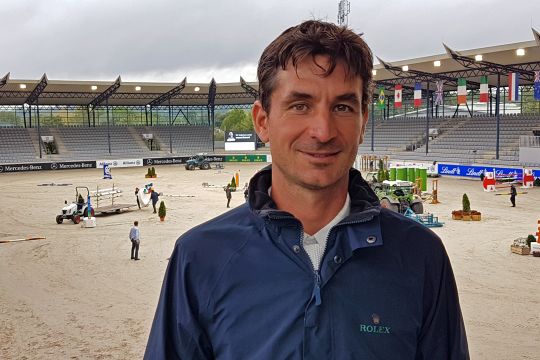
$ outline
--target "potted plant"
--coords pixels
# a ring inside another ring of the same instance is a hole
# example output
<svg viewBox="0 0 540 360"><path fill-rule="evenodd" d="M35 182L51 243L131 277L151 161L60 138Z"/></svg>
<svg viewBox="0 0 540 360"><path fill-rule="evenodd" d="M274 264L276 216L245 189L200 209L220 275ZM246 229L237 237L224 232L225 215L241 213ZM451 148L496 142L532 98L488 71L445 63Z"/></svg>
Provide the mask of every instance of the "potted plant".
<svg viewBox="0 0 540 360"><path fill-rule="evenodd" d="M453 210L452 213L452 219L455 220L462 220L463 212L462 210Z"/></svg>
<svg viewBox="0 0 540 360"><path fill-rule="evenodd" d="M470 221L471 219L471 215L470 202L466 193L464 193L462 199L462 209L463 211L462 216L462 220L465 221Z"/></svg>
<svg viewBox="0 0 540 360"><path fill-rule="evenodd" d="M474 210L472 210L471 213L471 217L472 221L480 221L481 219L481 212Z"/></svg>
<svg viewBox="0 0 540 360"><path fill-rule="evenodd" d="M145 174L145 178L156 178L157 176L155 170L155 168L154 167L150 167L149 169L148 167L148 171L146 175Z"/></svg>
<svg viewBox="0 0 540 360"><path fill-rule="evenodd" d="M230 190L234 192L235 190L236 192L237 183L236 185L235 177L233 176L231 181L229 185L230 185Z"/></svg>
<svg viewBox="0 0 540 360"><path fill-rule="evenodd" d="M158 215L160 219L160 221L164 221L166 214L166 207L164 201L161 201L159 207L158 211Z"/></svg>
<svg viewBox="0 0 540 360"><path fill-rule="evenodd" d="M530 254L530 250L528 245L527 244L527 239L522 237L514 240L513 244L511 246L511 252L514 253L521 255L528 255Z"/></svg>
<svg viewBox="0 0 540 360"><path fill-rule="evenodd" d="M534 235L530 234L529 234L526 239L526 243L529 248L532 246L530 245L532 242L536 242L536 239Z"/></svg>

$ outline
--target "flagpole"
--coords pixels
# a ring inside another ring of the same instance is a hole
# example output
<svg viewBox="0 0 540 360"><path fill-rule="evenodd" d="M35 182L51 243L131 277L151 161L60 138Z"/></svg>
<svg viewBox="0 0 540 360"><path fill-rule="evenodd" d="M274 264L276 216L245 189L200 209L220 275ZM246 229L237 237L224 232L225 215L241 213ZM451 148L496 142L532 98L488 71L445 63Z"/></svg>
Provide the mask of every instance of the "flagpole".
<svg viewBox="0 0 540 360"><path fill-rule="evenodd" d="M429 149L429 93L430 83L428 80L426 84L427 88L426 105L426 155L428 155Z"/></svg>
<svg viewBox="0 0 540 360"><path fill-rule="evenodd" d="M374 152L374 138L375 126L374 107L374 102L372 98L371 111L371 148L371 152Z"/></svg>
<svg viewBox="0 0 540 360"><path fill-rule="evenodd" d="M497 79L496 100L496 105L495 109L496 117L496 158L498 161L499 157L499 143L500 121L500 108L499 110L500 104L500 73L498 73L497 75Z"/></svg>

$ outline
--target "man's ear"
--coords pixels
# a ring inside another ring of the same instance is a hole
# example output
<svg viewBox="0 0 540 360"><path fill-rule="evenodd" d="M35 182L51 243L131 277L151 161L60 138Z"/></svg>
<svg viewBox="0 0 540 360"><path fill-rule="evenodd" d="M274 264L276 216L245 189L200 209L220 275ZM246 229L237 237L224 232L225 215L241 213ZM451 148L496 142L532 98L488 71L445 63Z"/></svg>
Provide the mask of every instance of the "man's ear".
<svg viewBox="0 0 540 360"><path fill-rule="evenodd" d="M268 118L268 114L263 108L262 104L258 99L254 104L252 109L252 113L254 128L257 134L261 141L265 143L269 142Z"/></svg>
<svg viewBox="0 0 540 360"><path fill-rule="evenodd" d="M364 139L364 136L365 132L369 117L369 110L365 109L367 110L363 113L362 118L361 130L360 135L359 144L362 144Z"/></svg>

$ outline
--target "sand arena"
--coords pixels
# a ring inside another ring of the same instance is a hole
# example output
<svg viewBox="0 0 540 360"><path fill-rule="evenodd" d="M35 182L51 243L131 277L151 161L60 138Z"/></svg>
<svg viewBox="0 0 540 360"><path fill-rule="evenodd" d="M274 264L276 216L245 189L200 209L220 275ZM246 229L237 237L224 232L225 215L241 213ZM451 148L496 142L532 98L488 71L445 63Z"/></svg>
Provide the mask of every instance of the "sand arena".
<svg viewBox="0 0 540 360"><path fill-rule="evenodd" d="M193 226L227 211L225 195L221 187L239 170L242 185L260 168L262 164L226 164L223 170L195 171L189 172L180 166L156 166L158 178L153 180L157 190L173 197L161 196L167 206L167 219L161 223L150 207L106 216L97 216L97 228L85 229L68 221L58 226L54 219L66 200L73 200L75 186L106 187L113 183L124 191L122 202L135 203L134 189L148 183L143 168L116 168L112 170L114 180L102 180L101 169L0 174L0 239L12 239L30 236L45 236L45 240L0 244L0 359L131 359L142 358L169 256L178 236ZM540 292L538 278L539 258L511 254L509 247L514 238L535 232L539 217L540 188L533 189L517 197L517 208L510 208L509 197L483 192L478 181L441 178L439 182L439 200L443 203L436 205L425 204L425 210L437 214L446 226L433 230L442 238L451 259L459 290L472 359L537 359L540 346ZM468 193L472 208L481 211L483 218L481 222L451 221L451 210L459 209L463 192ZM140 262L130 261L129 229L134 220L139 220L141 232ZM243 193L235 192L230 205L237 206L244 203ZM71 186L36 186L44 183L71 183ZM203 181L218 187L202 188Z"/></svg>

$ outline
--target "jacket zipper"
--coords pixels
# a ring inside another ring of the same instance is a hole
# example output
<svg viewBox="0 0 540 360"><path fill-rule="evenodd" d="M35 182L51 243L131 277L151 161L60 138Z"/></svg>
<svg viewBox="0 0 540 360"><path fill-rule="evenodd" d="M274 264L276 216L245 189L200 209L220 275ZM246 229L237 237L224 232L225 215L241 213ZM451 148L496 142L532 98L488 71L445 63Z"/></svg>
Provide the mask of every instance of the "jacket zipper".
<svg viewBox="0 0 540 360"><path fill-rule="evenodd" d="M322 282L320 272L320 264L319 269L315 269L312 261L304 247L302 243L303 231L303 227L300 221L300 234L299 243L301 247L304 252L308 257L310 261L311 266L314 273L314 288L312 294L311 300L315 299L315 305L319 307L322 303L321 292L321 286ZM326 238L325 246L323 252L323 259L326 252L328 244L328 240L333 229L338 226L355 224L362 223L369 221L374 218L372 216L360 220L341 223L336 224L333 228L331 228ZM269 217L277 220L280 219L288 219L295 218L288 216L270 216Z"/></svg>

